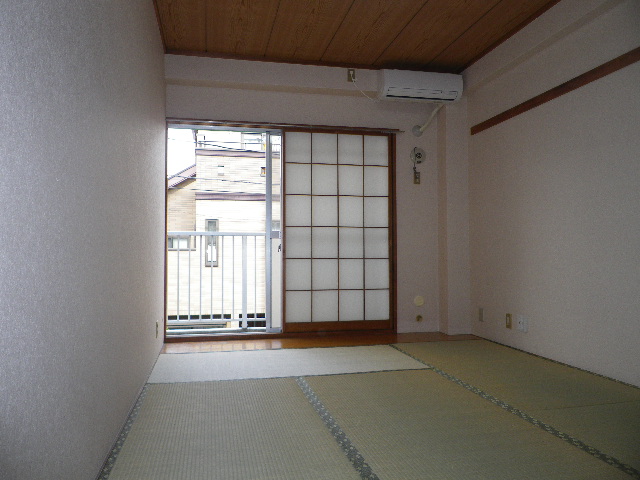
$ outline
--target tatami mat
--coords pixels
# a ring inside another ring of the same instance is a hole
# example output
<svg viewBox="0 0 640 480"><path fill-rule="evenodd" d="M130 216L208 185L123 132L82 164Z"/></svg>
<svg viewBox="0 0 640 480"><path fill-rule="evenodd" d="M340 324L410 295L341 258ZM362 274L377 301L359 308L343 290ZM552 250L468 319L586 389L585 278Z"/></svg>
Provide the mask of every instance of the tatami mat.
<svg viewBox="0 0 640 480"><path fill-rule="evenodd" d="M516 407L524 410L535 409L560 408L632 401L640 401L640 390L615 381L484 340L474 341L418 343L397 344L400 349L429 364L434 366L499 398Z"/></svg>
<svg viewBox="0 0 640 480"><path fill-rule="evenodd" d="M628 475L513 415L431 371L388 372L307 378L308 382L329 411L378 476L387 479L445 480L476 479L498 480L529 479L599 480L628 479Z"/></svg>
<svg viewBox="0 0 640 480"><path fill-rule="evenodd" d="M640 471L640 402L623 402L598 405L546 410L530 410L529 414L594 447L613 456Z"/></svg>
<svg viewBox="0 0 640 480"><path fill-rule="evenodd" d="M279 480L324 479L328 480L360 478L300 389L294 379L272 379L225 382L187 383L150 385L140 412L109 476L110 480L236 480L268 479Z"/></svg>
<svg viewBox="0 0 640 480"><path fill-rule="evenodd" d="M138 415L122 447L101 478L114 480L215 479L347 479L368 478L386 480L614 480L640 477L640 390L629 386L483 340L401 344L395 346L347 347L162 355L157 364Z"/></svg>
<svg viewBox="0 0 640 480"><path fill-rule="evenodd" d="M635 468L640 471L640 389L487 341L463 341L445 345L441 342L413 344L398 344L399 348L415 357L468 383L545 423Z"/></svg>
<svg viewBox="0 0 640 480"><path fill-rule="evenodd" d="M271 350L261 351L245 351L181 354L165 354L160 355L148 383L194 382L237 379L268 378L314 375L408 369L425 369L425 365L407 356L387 345L370 346Z"/></svg>

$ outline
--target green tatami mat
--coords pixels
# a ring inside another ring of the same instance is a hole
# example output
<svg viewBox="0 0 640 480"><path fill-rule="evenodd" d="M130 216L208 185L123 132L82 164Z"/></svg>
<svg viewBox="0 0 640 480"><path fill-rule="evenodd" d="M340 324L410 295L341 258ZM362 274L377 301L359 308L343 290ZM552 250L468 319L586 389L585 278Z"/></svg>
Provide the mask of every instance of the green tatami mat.
<svg viewBox="0 0 640 480"><path fill-rule="evenodd" d="M640 401L640 390L608 379L487 341L473 341L443 342L397 344L401 350L462 380L522 410L556 408L634 401Z"/></svg>
<svg viewBox="0 0 640 480"><path fill-rule="evenodd" d="M493 404L432 371L426 370L310 377L306 379L317 396L380 479L451 480L560 480L600 480L629 479L628 475Z"/></svg>
<svg viewBox="0 0 640 480"><path fill-rule="evenodd" d="M470 384L545 423L635 468L640 471L640 390L608 379L487 341L461 341L397 345L400 349L429 364Z"/></svg>
<svg viewBox="0 0 640 480"><path fill-rule="evenodd" d="M618 403L548 410L532 410L527 413L592 446L615 457L619 460L640 471L640 402L624 402Z"/></svg>
<svg viewBox="0 0 640 480"><path fill-rule="evenodd" d="M190 480L311 479L335 480L360 478L294 380L288 379L249 380L150 385L140 411L111 471L109 480Z"/></svg>

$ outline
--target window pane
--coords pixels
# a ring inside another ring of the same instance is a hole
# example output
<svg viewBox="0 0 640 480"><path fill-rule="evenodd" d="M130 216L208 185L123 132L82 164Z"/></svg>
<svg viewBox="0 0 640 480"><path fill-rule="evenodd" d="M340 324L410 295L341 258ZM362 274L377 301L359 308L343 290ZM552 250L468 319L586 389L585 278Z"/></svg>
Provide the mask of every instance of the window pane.
<svg viewBox="0 0 640 480"><path fill-rule="evenodd" d="M347 259L341 259L339 262L340 270L339 275L340 289L364 289L363 260Z"/></svg>
<svg viewBox="0 0 640 480"><path fill-rule="evenodd" d="M338 291L317 291L312 293L312 321L315 322L338 321Z"/></svg>
<svg viewBox="0 0 640 480"><path fill-rule="evenodd" d="M364 291L339 291L339 305L340 321L361 321L364 317Z"/></svg>
<svg viewBox="0 0 640 480"><path fill-rule="evenodd" d="M388 228L367 228L364 233L365 239L365 254L367 258L388 258L389 254L388 233Z"/></svg>
<svg viewBox="0 0 640 480"><path fill-rule="evenodd" d="M365 136L364 141L364 161L365 165L378 165L387 166L389 153L388 150L388 138L385 136Z"/></svg>
<svg viewBox="0 0 640 480"><path fill-rule="evenodd" d="M328 134L314 133L312 137L312 163L328 163L333 164L337 163L337 135L333 134Z"/></svg>
<svg viewBox="0 0 640 480"><path fill-rule="evenodd" d="M339 197L339 217L340 215L339 222L340 226L360 227L363 226L363 199L360 197Z"/></svg>
<svg viewBox="0 0 640 480"><path fill-rule="evenodd" d="M364 168L364 194L370 196L388 196L388 169L384 167L375 167L372 166Z"/></svg>
<svg viewBox="0 0 640 480"><path fill-rule="evenodd" d="M291 227L286 230L285 245L287 258L311 258L311 228L305 228Z"/></svg>
<svg viewBox="0 0 640 480"><path fill-rule="evenodd" d="M311 290L311 260L296 260L292 259L286 261L286 279L287 289L292 290Z"/></svg>
<svg viewBox="0 0 640 480"><path fill-rule="evenodd" d="M338 163L343 164L362 165L363 161L363 136L361 135L342 134L338 136Z"/></svg>
<svg viewBox="0 0 640 480"><path fill-rule="evenodd" d="M287 322L294 323L307 322L311 322L311 292L302 292L290 291L286 293L286 300L287 308L286 312Z"/></svg>
<svg viewBox="0 0 640 480"><path fill-rule="evenodd" d="M352 195L359 196L363 195L363 168L356 166L348 166L340 165L338 171L339 179L338 177L339 191L339 195Z"/></svg>
<svg viewBox="0 0 640 480"><path fill-rule="evenodd" d="M337 226L338 222L337 197L319 197L313 196L313 207L312 224L315 226Z"/></svg>
<svg viewBox="0 0 640 480"><path fill-rule="evenodd" d="M303 226L310 225L311 209L311 198L306 196L301 196L287 195L286 216L286 224L289 226Z"/></svg>
<svg viewBox="0 0 640 480"><path fill-rule="evenodd" d="M286 168L285 184L286 194L311 194L311 165L306 165L288 164Z"/></svg>
<svg viewBox="0 0 640 480"><path fill-rule="evenodd" d="M315 258L338 258L338 229L334 227L332 228L322 228L314 227L312 230L312 256Z"/></svg>
<svg viewBox="0 0 640 480"><path fill-rule="evenodd" d="M365 320L385 320L389 319L389 290L367 290L365 293Z"/></svg>
<svg viewBox="0 0 640 480"><path fill-rule="evenodd" d="M341 258L362 258L364 253L363 246L363 229L359 228L339 228L339 253Z"/></svg>
<svg viewBox="0 0 640 480"><path fill-rule="evenodd" d="M295 132L293 133L287 133L285 137L286 160L287 162L306 163L311 163L311 134L307 133L299 133Z"/></svg>
<svg viewBox="0 0 640 480"><path fill-rule="evenodd" d="M389 262L385 259L365 259L365 286L367 289L374 288L389 288Z"/></svg>
<svg viewBox="0 0 640 480"><path fill-rule="evenodd" d="M337 195L337 186L338 178L337 180L338 171L336 166L328 165L312 165L312 193L315 195Z"/></svg>
<svg viewBox="0 0 640 480"><path fill-rule="evenodd" d="M312 277L312 287L314 290L329 289L338 289L338 261L336 260L321 259L312 261L313 266Z"/></svg>
<svg viewBox="0 0 640 480"><path fill-rule="evenodd" d="M364 227L388 227L388 198L373 197L364 199Z"/></svg>

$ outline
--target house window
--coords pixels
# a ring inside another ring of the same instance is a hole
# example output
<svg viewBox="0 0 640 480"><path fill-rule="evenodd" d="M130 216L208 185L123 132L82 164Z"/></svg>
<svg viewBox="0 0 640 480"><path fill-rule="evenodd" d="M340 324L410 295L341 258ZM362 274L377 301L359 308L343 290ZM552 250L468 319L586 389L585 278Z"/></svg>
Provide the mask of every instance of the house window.
<svg viewBox="0 0 640 480"><path fill-rule="evenodd" d="M218 267L218 254L219 236L207 236L207 243L205 259L205 266L212 267ZM219 223L218 219L207 219L205 222L205 230L208 232L219 232Z"/></svg>
<svg viewBox="0 0 640 480"><path fill-rule="evenodd" d="M263 133L242 132L241 137L242 148L245 150L254 151L265 151L265 137Z"/></svg>
<svg viewBox="0 0 640 480"><path fill-rule="evenodd" d="M191 237L185 237L169 236L167 240L168 248L170 250L189 250L190 248L191 240L190 242Z"/></svg>

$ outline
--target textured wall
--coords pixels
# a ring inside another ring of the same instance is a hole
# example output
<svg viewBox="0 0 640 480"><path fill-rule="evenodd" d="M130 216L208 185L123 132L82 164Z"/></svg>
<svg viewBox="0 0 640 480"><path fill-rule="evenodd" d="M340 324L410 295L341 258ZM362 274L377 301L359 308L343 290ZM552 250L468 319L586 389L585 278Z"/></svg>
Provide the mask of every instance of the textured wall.
<svg viewBox="0 0 640 480"><path fill-rule="evenodd" d="M532 352L628 382L640 385L640 366L638 362L640 294L640 215L640 179L638 126L640 122L640 62L626 68L471 137L470 142L470 187L472 308L484 307L485 322L474 321L474 333ZM466 72L472 94L468 100L472 125L637 47L640 43L640 2L633 0L615 2L564 0ZM505 313L529 317L529 332L505 329Z"/></svg>
<svg viewBox="0 0 640 480"><path fill-rule="evenodd" d="M161 339L155 339L155 324L163 316L164 93L162 52L152 0L73 1L18 0L0 3L0 203L0 313L3 319L0 340L0 479L89 479L96 476L158 354Z"/></svg>

